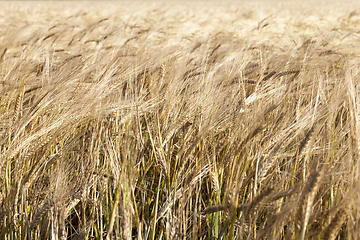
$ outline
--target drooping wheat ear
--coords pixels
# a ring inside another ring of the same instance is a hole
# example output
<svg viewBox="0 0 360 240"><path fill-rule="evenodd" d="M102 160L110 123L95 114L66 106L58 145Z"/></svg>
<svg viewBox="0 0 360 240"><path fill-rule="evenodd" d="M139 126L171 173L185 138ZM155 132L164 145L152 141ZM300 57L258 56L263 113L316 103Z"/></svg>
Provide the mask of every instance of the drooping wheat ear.
<svg viewBox="0 0 360 240"><path fill-rule="evenodd" d="M275 190L275 188L270 187L254 198L253 200L248 206L245 211L245 214L249 214L251 212L257 211L265 204L269 201L272 194Z"/></svg>
<svg viewBox="0 0 360 240"><path fill-rule="evenodd" d="M21 113L22 102L24 93L24 81L19 91L18 95L16 99L14 111L14 115L12 121L13 123L17 121Z"/></svg>
<svg viewBox="0 0 360 240"><path fill-rule="evenodd" d="M360 139L358 136L360 132L359 131L359 122L357 97L357 90L356 90L353 82L350 70L348 70L347 72L346 70L347 87L347 91L349 106L350 114L351 126L350 130L351 142L351 149L354 159L358 159L360 154Z"/></svg>
<svg viewBox="0 0 360 240"><path fill-rule="evenodd" d="M286 222L287 222L290 216L290 214L294 211L293 206L290 205L292 204L288 204L287 206L283 208L280 212L272 216L270 219L262 229L257 237L257 239L264 239L264 236L268 233L272 231L273 229L277 229L277 228L273 226L278 225L282 225Z"/></svg>
<svg viewBox="0 0 360 240"><path fill-rule="evenodd" d="M39 137L38 139L28 151L24 157L23 161L27 160L29 157L39 149L49 142L52 138L52 136L49 132L48 135L44 137ZM12 159L20 152L23 147L24 146L20 145L14 150L12 152L9 157L11 159Z"/></svg>
<svg viewBox="0 0 360 240"><path fill-rule="evenodd" d="M313 136L314 135L317 124L314 124L308 131L305 136L303 140L299 144L297 153L294 157L295 160L298 161L302 154L304 150L305 148L306 150L307 145L310 141Z"/></svg>
<svg viewBox="0 0 360 240"><path fill-rule="evenodd" d="M300 118L300 113L301 101L300 97L296 99L296 103L295 116L296 122L299 122Z"/></svg>
<svg viewBox="0 0 360 240"><path fill-rule="evenodd" d="M234 152L234 154L231 153L233 152L229 152L227 158L230 158L230 154L234 155L232 156L237 156L242 151L246 144L264 129L264 126L262 125L260 125L247 135L245 139L240 143Z"/></svg>
<svg viewBox="0 0 360 240"><path fill-rule="evenodd" d="M162 174L164 174L166 180L170 179L168 178L169 174L168 168L165 158L165 154L162 148L155 147L157 156L159 161L158 160L161 170L162 168Z"/></svg>
<svg viewBox="0 0 360 240"><path fill-rule="evenodd" d="M210 177L212 184L213 190L216 195L218 195L220 191L219 186L218 177L217 179L217 174L213 168L211 171L210 169Z"/></svg>
<svg viewBox="0 0 360 240"><path fill-rule="evenodd" d="M232 155L236 156L240 153L247 143L252 139L258 134L262 132L265 128L265 123L264 125L263 120L265 120L268 115L269 114L279 106L277 105L273 105L269 106L259 118L259 119L263 119L262 120L253 131L250 132L246 137L238 146L235 151L236 152L230 152L235 154ZM226 157L230 158L230 156L228 156Z"/></svg>
<svg viewBox="0 0 360 240"><path fill-rule="evenodd" d="M53 206L53 202L51 201L50 201L46 203L37 211L38 212L34 215L33 219L30 223L30 229L34 229L39 222L40 222L43 215Z"/></svg>
<svg viewBox="0 0 360 240"><path fill-rule="evenodd" d="M210 214L222 211L225 211L225 215L226 213L228 217L228 212L230 211L229 206L229 204L220 204L222 205L211 206L207 207L203 210L201 214L203 215ZM237 205L237 214L241 211L247 210L248 206L247 204Z"/></svg>
<svg viewBox="0 0 360 240"><path fill-rule="evenodd" d="M324 230L322 239L334 240L337 235L340 228L345 220L347 216L347 210L345 205L344 207L340 208L333 219L332 218L331 222L328 227Z"/></svg>
<svg viewBox="0 0 360 240"><path fill-rule="evenodd" d="M276 161L275 154L280 150L282 143L280 142L272 151L265 159L264 157L264 162L259 171L258 178L259 183L260 183L266 179L266 175L269 169L273 166Z"/></svg>
<svg viewBox="0 0 360 240"><path fill-rule="evenodd" d="M24 157L23 161L27 160L28 158L38 150L44 146L52 140L52 135L50 134L48 135L43 138L39 139L33 147L28 151Z"/></svg>
<svg viewBox="0 0 360 240"><path fill-rule="evenodd" d="M70 215L70 211L80 202L80 199L76 198L75 199L71 199L69 203L67 205L65 209L64 216L65 214L65 218L66 218Z"/></svg>
<svg viewBox="0 0 360 240"><path fill-rule="evenodd" d="M323 175L323 171L316 171L311 174L307 183L301 195L301 198L298 205L297 210L295 217L295 223L297 231L300 231L300 238L298 239L305 239L306 228L309 220L310 218L311 210L314 198L316 193L319 188L320 183Z"/></svg>
<svg viewBox="0 0 360 240"><path fill-rule="evenodd" d="M168 210L172 207L179 198L181 198L184 192L183 188L181 188L175 192L173 197L172 197L168 200L165 203L161 209L158 213L156 219L156 220L164 216Z"/></svg>
<svg viewBox="0 0 360 240"><path fill-rule="evenodd" d="M25 178L23 182L23 188L24 190L28 189L33 182L35 180L39 173L43 173L41 172L47 168L47 167L52 165L52 164L62 155L58 153L53 155L52 155L50 160L45 163L42 167L41 166L37 172L36 169L39 165L41 161L39 161L33 165L28 174Z"/></svg>
<svg viewBox="0 0 360 240"><path fill-rule="evenodd" d="M6 48L5 47L0 57L0 65L4 59L4 57L8 49Z"/></svg>
<svg viewBox="0 0 360 240"><path fill-rule="evenodd" d="M170 232L169 239L172 240L178 239L179 233L180 233L179 230L177 221L174 222L176 223L174 223Z"/></svg>
<svg viewBox="0 0 360 240"><path fill-rule="evenodd" d="M211 182L212 184L213 190L216 196L217 195L218 195L220 191L219 182L216 166L216 164L214 164L213 167L209 167L210 174L209 172ZM216 163L215 149L213 149L213 153L212 157L213 159L213 163Z"/></svg>
<svg viewBox="0 0 360 240"><path fill-rule="evenodd" d="M305 138L301 141L295 154L292 159L293 165L293 171L292 173L293 177L292 182L292 186L294 183L294 178L298 164L303 155L304 150L307 149L308 146L311 141L310 141L314 135L316 127L319 124L314 124L309 130L305 136Z"/></svg>
<svg viewBox="0 0 360 240"><path fill-rule="evenodd" d="M301 183L297 183L295 184L289 189L278 193L271 198L272 201L275 201L281 198L282 198L286 197L291 196L300 192L301 190Z"/></svg>
<svg viewBox="0 0 360 240"><path fill-rule="evenodd" d="M226 211L228 210L228 206L226 205L218 205L216 206L210 206L205 208L202 213L203 215L210 214L221 211Z"/></svg>
<svg viewBox="0 0 360 240"><path fill-rule="evenodd" d="M235 206L236 192L236 185L234 182L229 189L227 191L225 202L225 204L229 210L230 212Z"/></svg>
<svg viewBox="0 0 360 240"><path fill-rule="evenodd" d="M221 44L218 44L211 52L209 55L209 58L220 48Z"/></svg>
<svg viewBox="0 0 360 240"><path fill-rule="evenodd" d="M165 63L162 63L160 67L160 76L161 80L163 80L165 76L166 67Z"/></svg>
<svg viewBox="0 0 360 240"><path fill-rule="evenodd" d="M170 140L179 129L183 128L188 124L190 117L185 115L184 116L179 119L179 120L174 123L167 129L163 135L165 136L163 141L162 143L163 147L164 147L166 143Z"/></svg>
<svg viewBox="0 0 360 240"><path fill-rule="evenodd" d="M280 130L278 134L271 138L264 148L265 149L269 149L273 148L278 145L282 142L289 137L289 131L287 130ZM282 115L278 120L276 124L278 124L280 122L284 115Z"/></svg>

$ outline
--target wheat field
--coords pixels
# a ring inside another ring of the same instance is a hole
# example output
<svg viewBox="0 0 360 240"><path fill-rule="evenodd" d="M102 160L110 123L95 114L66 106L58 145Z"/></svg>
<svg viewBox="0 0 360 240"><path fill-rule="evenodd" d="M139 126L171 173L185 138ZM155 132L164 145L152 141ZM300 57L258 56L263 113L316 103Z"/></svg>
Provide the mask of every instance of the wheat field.
<svg viewBox="0 0 360 240"><path fill-rule="evenodd" d="M0 18L0 170L0 239L245 239L360 239L360 115L360 5L352 1L314 2L274 1L251 1L221 2L208 1L78 2L11 2L1 3Z"/></svg>

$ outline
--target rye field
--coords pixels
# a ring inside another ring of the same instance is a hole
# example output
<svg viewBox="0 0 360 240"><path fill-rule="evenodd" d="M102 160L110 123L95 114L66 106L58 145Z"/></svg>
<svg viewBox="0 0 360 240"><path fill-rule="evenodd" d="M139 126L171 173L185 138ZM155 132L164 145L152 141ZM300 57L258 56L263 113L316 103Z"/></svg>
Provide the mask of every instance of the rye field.
<svg viewBox="0 0 360 240"><path fill-rule="evenodd" d="M2 2L0 11L0 240L49 239L55 240L78 239L297 239L360 239L360 4L353 1L258 1L210 1L54 2Z"/></svg>

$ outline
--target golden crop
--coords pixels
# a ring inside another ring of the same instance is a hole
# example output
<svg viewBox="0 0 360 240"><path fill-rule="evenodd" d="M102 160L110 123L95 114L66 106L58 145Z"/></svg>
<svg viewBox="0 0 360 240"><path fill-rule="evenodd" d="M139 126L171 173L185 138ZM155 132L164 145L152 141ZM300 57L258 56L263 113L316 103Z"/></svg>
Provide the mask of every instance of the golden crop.
<svg viewBox="0 0 360 240"><path fill-rule="evenodd" d="M0 190L0 239L300 239L358 239L360 235L359 192L360 124L359 120L360 20L359 6L350 1L329 3L305 1L299 4L291 1L186 2L121 2L58 2L2 3L0 13L0 175L2 186Z"/></svg>

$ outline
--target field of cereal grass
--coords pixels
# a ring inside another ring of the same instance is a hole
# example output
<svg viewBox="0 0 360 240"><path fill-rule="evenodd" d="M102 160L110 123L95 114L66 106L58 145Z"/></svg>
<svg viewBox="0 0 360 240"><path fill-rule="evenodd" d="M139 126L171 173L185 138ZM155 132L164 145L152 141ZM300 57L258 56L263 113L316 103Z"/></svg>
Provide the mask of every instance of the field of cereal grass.
<svg viewBox="0 0 360 240"><path fill-rule="evenodd" d="M337 2L283 1L245 1L219 2L212 1L68 2L5 2L0 12L0 165L0 239L291 239L360 239L359 190L360 123L359 116L360 4L351 1Z"/></svg>

